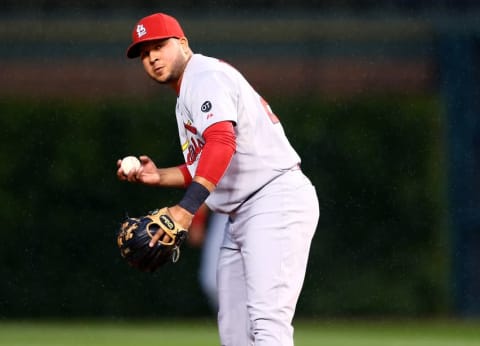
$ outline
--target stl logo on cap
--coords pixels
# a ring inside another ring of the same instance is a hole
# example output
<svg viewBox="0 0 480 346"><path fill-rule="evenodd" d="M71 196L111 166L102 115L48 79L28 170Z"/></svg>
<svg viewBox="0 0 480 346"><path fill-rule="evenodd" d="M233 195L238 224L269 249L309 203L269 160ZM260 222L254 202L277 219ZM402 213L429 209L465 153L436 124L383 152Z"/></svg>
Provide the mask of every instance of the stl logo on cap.
<svg viewBox="0 0 480 346"><path fill-rule="evenodd" d="M147 32L147 31L143 24L138 24L136 30L138 38L140 38L148 33Z"/></svg>

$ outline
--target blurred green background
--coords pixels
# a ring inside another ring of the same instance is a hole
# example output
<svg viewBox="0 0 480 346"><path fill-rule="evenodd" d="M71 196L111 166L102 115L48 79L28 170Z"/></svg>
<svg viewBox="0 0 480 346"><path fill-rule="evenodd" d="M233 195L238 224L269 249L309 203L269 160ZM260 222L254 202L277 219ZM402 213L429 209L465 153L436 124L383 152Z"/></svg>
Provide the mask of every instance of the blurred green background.
<svg viewBox="0 0 480 346"><path fill-rule="evenodd" d="M313 244L304 288L299 302L297 316L306 318L377 317L475 317L480 315L480 264L479 193L480 135L478 105L478 37L480 8L473 1L182 1L124 1L3 1L0 7L0 218L2 225L0 248L0 318L146 318L211 316L211 312L197 281L201 249L185 246L180 262L150 275L130 269L119 256L114 233L126 212L133 216L178 201L182 191L147 188L119 182L115 176L116 160L126 155L148 154L162 167L182 163L174 115L175 94L148 80L138 61L127 60L124 54L137 19L160 10L178 17L195 52L224 59L237 67L267 100L281 120L289 138L303 159L303 169L316 185L321 205L321 219Z"/></svg>

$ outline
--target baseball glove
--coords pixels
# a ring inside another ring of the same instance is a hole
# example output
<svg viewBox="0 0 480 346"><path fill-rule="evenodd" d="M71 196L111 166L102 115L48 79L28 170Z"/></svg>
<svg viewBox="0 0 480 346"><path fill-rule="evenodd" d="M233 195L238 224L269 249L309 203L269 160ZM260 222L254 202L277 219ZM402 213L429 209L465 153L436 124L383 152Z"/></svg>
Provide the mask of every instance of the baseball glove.
<svg viewBox="0 0 480 346"><path fill-rule="evenodd" d="M145 216L138 218L127 218L121 225L120 229L117 235L117 243L122 257L127 261L129 265L143 272L153 272L161 266L168 262L174 263L178 261L180 254L180 247L187 237L188 232L180 226L174 221L167 208L164 208L150 212ZM158 242L154 247L150 247L149 244L152 238L159 231L164 233Z"/></svg>

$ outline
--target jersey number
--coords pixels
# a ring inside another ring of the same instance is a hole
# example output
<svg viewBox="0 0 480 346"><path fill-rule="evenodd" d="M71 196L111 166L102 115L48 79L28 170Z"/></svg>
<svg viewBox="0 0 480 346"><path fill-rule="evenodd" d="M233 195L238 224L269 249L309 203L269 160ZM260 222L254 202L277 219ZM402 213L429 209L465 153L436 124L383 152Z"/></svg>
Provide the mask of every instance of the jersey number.
<svg viewBox="0 0 480 346"><path fill-rule="evenodd" d="M273 112L271 108L267 102L261 97L260 99L266 113L269 117L273 124L279 123L279 119Z"/></svg>

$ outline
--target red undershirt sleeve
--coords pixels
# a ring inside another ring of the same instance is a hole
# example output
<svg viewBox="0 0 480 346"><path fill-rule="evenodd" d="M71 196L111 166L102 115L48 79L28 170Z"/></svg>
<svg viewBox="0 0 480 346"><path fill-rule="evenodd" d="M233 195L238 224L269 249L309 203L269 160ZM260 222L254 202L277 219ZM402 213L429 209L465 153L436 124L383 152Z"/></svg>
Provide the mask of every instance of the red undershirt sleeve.
<svg viewBox="0 0 480 346"><path fill-rule="evenodd" d="M216 185L217 185L219 181L226 171L236 149L236 139L233 124L229 121L221 121L210 126L204 131L203 135L205 142L195 175L201 176Z"/></svg>
<svg viewBox="0 0 480 346"><path fill-rule="evenodd" d="M177 166L180 170L184 178L184 187L188 187L192 181L192 178L186 164L182 164L182 165Z"/></svg>

